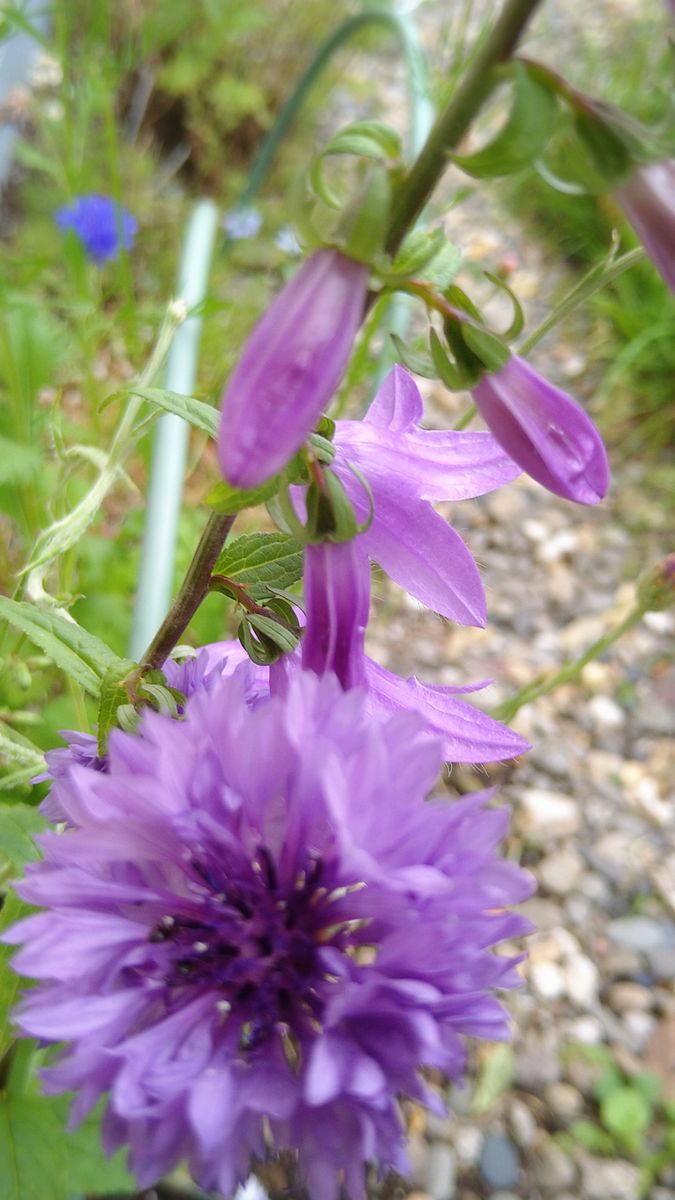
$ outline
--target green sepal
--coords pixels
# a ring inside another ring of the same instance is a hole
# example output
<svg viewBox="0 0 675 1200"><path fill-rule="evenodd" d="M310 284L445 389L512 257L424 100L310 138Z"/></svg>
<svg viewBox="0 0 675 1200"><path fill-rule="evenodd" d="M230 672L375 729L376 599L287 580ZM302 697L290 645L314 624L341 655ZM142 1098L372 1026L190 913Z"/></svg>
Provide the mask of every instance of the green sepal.
<svg viewBox="0 0 675 1200"><path fill-rule="evenodd" d="M394 346L397 359L412 372L423 378L434 379L438 376L430 356L409 349L398 335L390 332L390 338Z"/></svg>
<svg viewBox="0 0 675 1200"><path fill-rule="evenodd" d="M603 120L594 111L587 109L578 109L574 115L574 123L577 134L589 153L595 167L602 177L608 189L616 187L626 179L630 173L633 165L633 157L624 138L618 133L611 123Z"/></svg>
<svg viewBox="0 0 675 1200"><path fill-rule="evenodd" d="M212 488L207 495L204 502L218 514L235 514L245 509L265 502L277 493L281 485L281 476L276 474L273 478L253 489L241 490L233 487L225 481L221 481Z"/></svg>
<svg viewBox="0 0 675 1200"><path fill-rule="evenodd" d="M306 498L307 519L305 527L307 539L310 543L319 543L326 540L333 542L342 542L351 540L359 533L356 516L343 484L333 472L328 469L322 473L322 487L313 481L309 486Z"/></svg>
<svg viewBox="0 0 675 1200"><path fill-rule="evenodd" d="M454 164L474 178L494 178L514 173L528 166L543 150L555 126L557 107L556 95L543 79L534 78L524 63L515 61L510 65L513 78L513 103L506 123L489 144L473 154L468 156L448 154Z"/></svg>
<svg viewBox="0 0 675 1200"><path fill-rule="evenodd" d="M504 340L513 340L519 337L524 327L524 313L521 304L514 292L502 276L489 272L485 272L485 277L498 288L507 294L513 305L513 318L511 323L505 332L500 335Z"/></svg>
<svg viewBox="0 0 675 1200"><path fill-rule="evenodd" d="M270 665L286 654L294 651L299 643L301 632L300 626L292 604L282 597L276 595L266 603L266 612L244 613L237 632L240 642L253 662L259 665Z"/></svg>
<svg viewBox="0 0 675 1200"><path fill-rule="evenodd" d="M435 330L430 328L430 348L432 360L439 379L452 391L458 391L465 390L472 385L473 379L468 377L457 365L450 362L446 351Z"/></svg>
<svg viewBox="0 0 675 1200"><path fill-rule="evenodd" d="M479 358L486 369L491 373L497 372L503 368L511 357L511 353L498 336L484 329L475 326L467 322L463 322L461 330L463 339L473 353Z"/></svg>

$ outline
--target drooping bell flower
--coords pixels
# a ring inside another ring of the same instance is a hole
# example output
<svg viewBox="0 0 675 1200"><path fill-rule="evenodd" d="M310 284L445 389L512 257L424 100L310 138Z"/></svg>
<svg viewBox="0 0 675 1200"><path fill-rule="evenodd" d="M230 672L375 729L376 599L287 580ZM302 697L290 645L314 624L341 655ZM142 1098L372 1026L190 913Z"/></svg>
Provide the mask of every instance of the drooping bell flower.
<svg viewBox="0 0 675 1200"><path fill-rule="evenodd" d="M530 748L528 744L518 733L458 697L484 687L484 683L460 687L426 684L414 676L404 679L376 663L365 652L365 632L368 618L370 593L370 568L364 534L350 541L341 543L326 542L305 547L304 591L306 621L301 650L285 657L265 670L272 694L285 695L291 681L301 669L319 675L334 673L345 690L359 688L365 692L368 710L376 720L395 713L413 712L421 718L428 734L441 739L445 761L480 763L512 759Z"/></svg>
<svg viewBox="0 0 675 1200"><path fill-rule="evenodd" d="M302 667L320 675L333 671L345 690L357 686L365 686L364 636L368 619L370 592L370 570L366 554L357 538L341 543L325 542L304 547L304 595L307 618L302 644Z"/></svg>
<svg viewBox="0 0 675 1200"><path fill-rule="evenodd" d="M627 181L615 193L615 198L671 291L675 293L675 159L636 166Z"/></svg>
<svg viewBox="0 0 675 1200"><path fill-rule="evenodd" d="M593 422L573 398L541 376L521 358L513 354L499 370L485 373L473 389L472 394L477 408L496 439L516 463L534 479L556 495L584 504L595 504L604 498L609 484L609 468L604 444Z"/></svg>
<svg viewBox="0 0 675 1200"><path fill-rule="evenodd" d="M118 256L121 249L131 250L139 224L129 211L109 197L96 193L79 197L71 204L56 211L55 220L60 229L64 231L73 230L87 254L98 265Z"/></svg>
<svg viewBox="0 0 675 1200"><path fill-rule="evenodd" d="M219 460L225 480L242 490L256 487L280 470L294 455L332 397L346 367L365 302L369 273L366 266L333 249L321 249L313 254L278 295L253 330L223 395L218 445Z"/></svg>
<svg viewBox="0 0 675 1200"><path fill-rule="evenodd" d="M493 992L519 984L514 953L494 954L491 947L529 931L528 921L509 908L531 894L532 878L498 852L508 824L508 811L486 807L490 792L426 802L441 767L441 748L412 713L373 719L360 689L343 691L334 677L299 670L286 695L251 705L240 672L192 695L181 722L151 711L142 716L140 735L112 732L106 773L74 765L64 799L67 830L42 835L43 860L30 866L16 890L43 910L4 932L2 942L20 946L12 965L33 981L14 1017L23 1034L60 1047L41 1074L47 1094L75 1093L71 1121L77 1125L104 1099L103 1138L107 1153L128 1144L131 1169L145 1189L185 1159L201 1187L227 1197L250 1175L251 1159L284 1149L296 1152L300 1182L315 1200L365 1200L365 1164L408 1172L399 1095L444 1110L419 1068L459 1077L465 1068L465 1037L509 1038L509 1020Z"/></svg>
<svg viewBox="0 0 675 1200"><path fill-rule="evenodd" d="M486 617L485 596L477 567L463 539L434 508L432 501L456 501L481 495L516 478L520 470L489 433L427 430L420 427L424 403L415 382L401 366L395 366L384 380L363 421L337 421L334 442L337 453L331 469L339 476L360 521L369 517L365 490L348 465L356 466L368 482L373 504L372 522L359 543L397 584L426 606L455 622L483 627Z"/></svg>

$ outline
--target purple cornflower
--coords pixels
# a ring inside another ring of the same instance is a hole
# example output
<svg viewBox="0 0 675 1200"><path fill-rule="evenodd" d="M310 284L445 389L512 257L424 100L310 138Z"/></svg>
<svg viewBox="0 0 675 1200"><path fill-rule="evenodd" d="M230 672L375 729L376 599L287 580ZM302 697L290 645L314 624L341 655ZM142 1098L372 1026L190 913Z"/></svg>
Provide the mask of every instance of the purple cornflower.
<svg viewBox="0 0 675 1200"><path fill-rule="evenodd" d="M364 307L369 274L368 268L333 249L321 249L310 256L278 295L253 330L223 394L218 446L219 460L224 477L231 485L246 489L255 487L284 467L299 448L329 402L345 370Z"/></svg>
<svg viewBox="0 0 675 1200"><path fill-rule="evenodd" d="M472 392L476 407L499 443L520 467L534 479L556 495L585 504L596 504L603 498L609 485L609 468L604 444L594 424L573 398L543 378L518 356L511 356L499 371L484 374Z"/></svg>
<svg viewBox="0 0 675 1200"><path fill-rule="evenodd" d="M271 1144L297 1150L299 1169L314 1200L335 1200L342 1185L355 1200L363 1196L365 1160L408 1171L397 1095L443 1107L417 1071L424 1064L456 1078L465 1065L464 1035L507 1038L509 1022L492 989L517 985L516 959L491 954L493 944L528 931L525 919L504 909L531 893L530 877L494 852L507 827L507 812L487 809L485 794L425 803L441 764L440 748L411 713L374 721L359 689L344 692L334 677L298 672L286 693L251 708L241 670L192 696L182 722L148 711L139 736L112 732L107 774L73 766L65 804L70 830L40 837L45 859L29 868L17 891L29 902L47 908L4 933L4 941L20 946L14 968L40 984L26 993L15 1020L26 1035L65 1045L43 1075L47 1093L76 1092L72 1121L77 1124L107 1092L103 1134L107 1151L129 1143L131 1167L145 1187L185 1158L202 1186L228 1195L247 1178L251 1155L265 1156Z"/></svg>
<svg viewBox="0 0 675 1200"><path fill-rule="evenodd" d="M363 549L397 582L424 605L459 623L484 626L486 615L485 596L477 567L463 540L433 508L431 501L464 499L481 495L515 478L520 470L489 433L427 430L419 428L424 403L412 378L402 367L396 365L385 379L363 421L338 421L335 434L336 457L332 465L345 487L361 521L369 514L363 486L348 467L351 462L364 474L373 495L373 521L360 540Z"/></svg>
<svg viewBox="0 0 675 1200"><path fill-rule="evenodd" d="M636 167L625 184L616 191L615 197L655 265L672 292L675 292L675 160L671 159Z"/></svg>
<svg viewBox="0 0 675 1200"><path fill-rule="evenodd" d="M63 231L73 230L91 259L98 264L118 256L120 249L131 250L138 227L137 221L127 209L110 198L99 194L91 194L79 197L71 204L58 210L55 215L56 222Z"/></svg>
<svg viewBox="0 0 675 1200"><path fill-rule="evenodd" d="M529 744L515 732L456 696L478 690L484 683L462 687L424 684L414 677L403 679L376 663L364 653L365 631L369 614L370 571L364 540L361 536L349 542L337 544L328 542L305 547L304 593L306 620L300 655L287 656L269 668L269 687L273 693L284 694L290 679L302 668L320 675L333 671L343 688L362 687L366 692L366 707L377 720L393 713L414 712L420 717L429 733L441 740L446 761L481 763L513 758L529 749Z"/></svg>

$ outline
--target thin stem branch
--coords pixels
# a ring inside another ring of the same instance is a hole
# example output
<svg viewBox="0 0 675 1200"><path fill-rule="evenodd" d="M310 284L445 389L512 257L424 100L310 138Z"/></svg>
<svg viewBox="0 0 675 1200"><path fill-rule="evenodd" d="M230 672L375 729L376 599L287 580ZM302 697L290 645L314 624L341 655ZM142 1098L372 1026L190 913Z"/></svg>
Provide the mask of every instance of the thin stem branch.
<svg viewBox="0 0 675 1200"><path fill-rule="evenodd" d="M138 669L139 675L161 667L187 627L193 615L206 596L214 566L235 519L234 515L212 514L209 518L178 594L165 618L143 657Z"/></svg>
<svg viewBox="0 0 675 1200"><path fill-rule="evenodd" d="M448 104L435 123L425 145L394 198L385 247L390 252L395 252L407 232L421 212L448 164L448 152L456 147L497 82L495 67L508 58L516 46L528 20L541 0L507 0L495 25Z"/></svg>
<svg viewBox="0 0 675 1200"><path fill-rule="evenodd" d="M508 723L523 706L548 694L563 684L575 681L579 678L585 666L603 653L627 632L640 622L646 610L638 604L614 627L593 643L580 658L565 664L557 671L551 674L539 676L520 690L516 695L493 709L491 716Z"/></svg>

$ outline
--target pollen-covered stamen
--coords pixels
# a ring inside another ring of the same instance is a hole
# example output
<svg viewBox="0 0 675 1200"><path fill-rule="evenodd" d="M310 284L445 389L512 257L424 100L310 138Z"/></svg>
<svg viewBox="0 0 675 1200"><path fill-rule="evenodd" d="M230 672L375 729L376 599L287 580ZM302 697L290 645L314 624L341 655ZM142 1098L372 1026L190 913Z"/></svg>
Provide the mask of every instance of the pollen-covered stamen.
<svg viewBox="0 0 675 1200"><path fill-rule="evenodd" d="M329 944L346 954L365 940L360 933L367 923L349 910L349 897L366 884L337 884L321 858L309 855L288 883L280 883L278 867L268 847L262 845L252 860L233 869L195 853L191 858L194 886L184 913L165 914L148 936L152 954L143 971L168 985L178 1002L195 988L215 990L218 1009L226 1020L241 1019L240 1048L251 1051L276 1030L282 1033L287 1047L298 1034L319 1030L329 981L320 957Z"/></svg>

